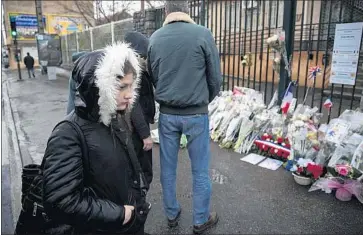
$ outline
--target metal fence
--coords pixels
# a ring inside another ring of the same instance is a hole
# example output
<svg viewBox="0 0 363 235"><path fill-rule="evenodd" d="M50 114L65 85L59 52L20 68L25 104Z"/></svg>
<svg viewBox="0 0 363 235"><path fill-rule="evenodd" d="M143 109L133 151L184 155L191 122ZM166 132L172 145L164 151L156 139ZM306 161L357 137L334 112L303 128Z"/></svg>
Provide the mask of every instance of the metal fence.
<svg viewBox="0 0 363 235"><path fill-rule="evenodd" d="M250 87L263 92L267 103L271 99L276 89L285 89L288 83L285 76L281 76L272 69L272 62L274 55L267 46L266 39L282 28L286 31L286 40L291 42L290 53L292 57L292 80L296 80L298 85L295 89L295 96L301 104L307 91L309 92L306 104L319 107L327 119L338 116L345 109L354 109L360 107L363 88L363 51L361 46L358 73L355 86L330 84L329 79L336 24L342 23L363 22L363 8L361 0L290 0L286 1L272 0L237 0L233 1L211 0L190 0L190 14L196 22L209 28L213 34L220 53L224 81L223 86L224 90L232 89L235 85ZM308 80L309 68L317 65L321 67L322 73L310 85ZM331 97L334 105L332 111L328 114L326 110L322 109L326 97ZM242 59L246 54L250 59L250 63L246 66L241 63ZM294 2L295 7L290 8Z"/></svg>
<svg viewBox="0 0 363 235"><path fill-rule="evenodd" d="M83 51L91 51L103 48L107 45L111 44L116 41L123 40L126 33L133 30L133 19L132 18L106 24L94 27L83 31L77 32L67 35L61 37L61 41L62 57L63 65L71 65L72 63L71 59L73 53Z"/></svg>

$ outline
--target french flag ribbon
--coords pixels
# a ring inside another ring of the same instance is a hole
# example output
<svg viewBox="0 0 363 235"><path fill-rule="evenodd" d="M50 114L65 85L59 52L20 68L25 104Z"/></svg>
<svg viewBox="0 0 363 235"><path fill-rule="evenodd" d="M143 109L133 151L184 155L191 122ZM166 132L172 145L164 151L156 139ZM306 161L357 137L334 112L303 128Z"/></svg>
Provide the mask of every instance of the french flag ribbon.
<svg viewBox="0 0 363 235"><path fill-rule="evenodd" d="M317 74L321 72L321 68L318 66L313 66L315 67L311 67L309 70L309 75L308 79L311 80L315 80L317 75Z"/></svg>
<svg viewBox="0 0 363 235"><path fill-rule="evenodd" d="M293 99L293 94L292 92L293 84L294 83L290 82L288 87L283 98L281 105L281 109L283 114L286 114L288 111L290 106Z"/></svg>

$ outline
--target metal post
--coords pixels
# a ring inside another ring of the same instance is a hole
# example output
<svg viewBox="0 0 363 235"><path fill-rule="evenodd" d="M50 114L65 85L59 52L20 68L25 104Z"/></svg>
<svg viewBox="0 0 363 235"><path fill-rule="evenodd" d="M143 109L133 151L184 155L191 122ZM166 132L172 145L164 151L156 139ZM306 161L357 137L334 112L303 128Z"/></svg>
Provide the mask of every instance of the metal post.
<svg viewBox="0 0 363 235"><path fill-rule="evenodd" d="M92 52L94 50L93 41L93 28L90 28L90 36L91 50Z"/></svg>
<svg viewBox="0 0 363 235"><path fill-rule="evenodd" d="M68 54L69 50L68 43L68 39L67 35L64 36L65 40L65 47L66 51L65 49L66 55L66 60L68 64L70 64L69 53Z"/></svg>
<svg viewBox="0 0 363 235"><path fill-rule="evenodd" d="M38 32L39 34L43 34L44 32L44 26L42 12L42 4L41 0L35 0L36 11L38 27Z"/></svg>
<svg viewBox="0 0 363 235"><path fill-rule="evenodd" d="M111 38L112 44L113 44L115 40L114 37L114 22L112 21L110 25L111 29Z"/></svg>
<svg viewBox="0 0 363 235"><path fill-rule="evenodd" d="M17 61L17 68L18 70L19 80L22 80L22 77L20 67L20 56L18 52L18 45L17 36L15 36L14 39L15 50Z"/></svg>
<svg viewBox="0 0 363 235"><path fill-rule="evenodd" d="M76 51L79 52L79 41L78 41L79 39L78 35L78 31L74 32L76 33Z"/></svg>
<svg viewBox="0 0 363 235"><path fill-rule="evenodd" d="M205 0L201 0L201 12L200 10L201 14L200 17L201 21L201 25L204 26L205 26Z"/></svg>
<svg viewBox="0 0 363 235"><path fill-rule="evenodd" d="M297 0L284 0L283 25L283 29L285 32L285 39L286 55L289 62L293 51L294 34L295 26L296 14ZM279 106L281 104L284 94L286 88L287 88L288 84L291 80L291 79L288 75L288 73L285 68L286 64L285 66L284 60L281 60L280 73L280 78L278 90L278 98L279 96L278 102Z"/></svg>

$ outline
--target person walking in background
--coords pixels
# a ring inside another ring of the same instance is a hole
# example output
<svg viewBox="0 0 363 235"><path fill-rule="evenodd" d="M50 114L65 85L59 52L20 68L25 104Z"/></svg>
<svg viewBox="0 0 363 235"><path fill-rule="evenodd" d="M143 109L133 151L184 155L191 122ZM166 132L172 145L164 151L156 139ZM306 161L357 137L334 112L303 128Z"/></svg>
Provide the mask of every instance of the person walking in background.
<svg viewBox="0 0 363 235"><path fill-rule="evenodd" d="M161 181L163 193L163 201L169 227L177 226L181 212L181 207L176 197L176 173L180 140L182 133L186 135L188 142L188 151L191 161L193 181L193 232L197 234L202 233L213 226L218 222L217 212L210 212L211 182L209 175L210 151L209 125L208 114L208 105L216 96L219 92L222 81L219 54L215 44L213 36L207 28L197 25L188 14L189 10L187 1L167 1L165 5L166 17L163 27L158 30L151 36L148 51L148 66L151 73L155 89L155 97L160 106L159 128L160 148Z"/></svg>
<svg viewBox="0 0 363 235"><path fill-rule="evenodd" d="M34 67L34 58L29 54L31 53L27 53L27 55L28 56L24 57L24 63L27 69L29 77L30 80L31 77L31 73L34 79L35 78Z"/></svg>
<svg viewBox="0 0 363 235"><path fill-rule="evenodd" d="M151 184L153 178L152 159L152 141L150 131L150 124L154 124L155 108L155 104L153 86L151 79L146 66L147 50L149 43L149 38L138 32L130 32L125 35L125 42L130 44L130 46L137 52L141 70L141 76L138 91L139 96L137 102L138 103L135 107L132 113L132 123L135 130L133 133L133 138L136 152L139 160L144 172L148 184ZM143 116L143 119L139 118Z"/></svg>

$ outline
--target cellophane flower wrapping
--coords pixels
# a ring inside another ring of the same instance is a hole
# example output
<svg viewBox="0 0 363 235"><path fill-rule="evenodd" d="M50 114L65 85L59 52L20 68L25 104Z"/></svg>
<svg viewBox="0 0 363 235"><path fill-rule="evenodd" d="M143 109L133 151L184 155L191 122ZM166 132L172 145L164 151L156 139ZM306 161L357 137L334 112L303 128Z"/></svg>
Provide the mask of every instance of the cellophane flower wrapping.
<svg viewBox="0 0 363 235"><path fill-rule="evenodd" d="M345 110L339 117L340 121L341 120L347 121L350 125L350 131L354 132L352 133L357 133L363 135L363 113L359 111L347 110Z"/></svg>
<svg viewBox="0 0 363 235"><path fill-rule="evenodd" d="M356 169L362 173L363 173L363 140L358 146L355 151L353 155L352 162L351 161L351 166ZM362 177L358 180L363 181Z"/></svg>
<svg viewBox="0 0 363 235"><path fill-rule="evenodd" d="M314 183L309 190L309 192L315 191L317 190L321 190L327 193L332 193L333 190L336 190L336 198L342 201L348 201L352 198L353 194L363 205L363 184L360 182L355 180L345 179L346 180L336 177L332 177L328 178L321 178Z"/></svg>

